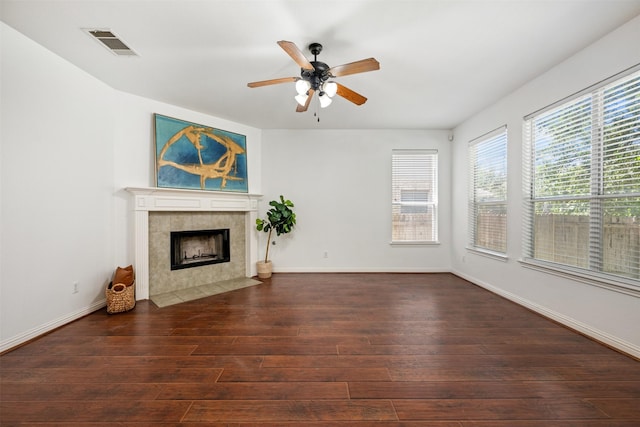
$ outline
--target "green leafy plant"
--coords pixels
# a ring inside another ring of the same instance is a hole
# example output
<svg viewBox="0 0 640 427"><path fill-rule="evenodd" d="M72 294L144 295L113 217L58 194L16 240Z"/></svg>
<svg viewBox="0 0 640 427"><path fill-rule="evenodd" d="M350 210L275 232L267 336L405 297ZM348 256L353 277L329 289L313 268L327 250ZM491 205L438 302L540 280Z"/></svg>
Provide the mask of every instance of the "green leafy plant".
<svg viewBox="0 0 640 427"><path fill-rule="evenodd" d="M289 199L285 200L281 194L280 197L280 201L274 200L269 202L270 208L266 213L266 218L262 219L260 218L256 219L256 230L261 231L268 232L267 244L264 263L268 262L269 248L271 241L272 232L275 230L277 236L291 232L296 222L296 216L292 209L294 205Z"/></svg>

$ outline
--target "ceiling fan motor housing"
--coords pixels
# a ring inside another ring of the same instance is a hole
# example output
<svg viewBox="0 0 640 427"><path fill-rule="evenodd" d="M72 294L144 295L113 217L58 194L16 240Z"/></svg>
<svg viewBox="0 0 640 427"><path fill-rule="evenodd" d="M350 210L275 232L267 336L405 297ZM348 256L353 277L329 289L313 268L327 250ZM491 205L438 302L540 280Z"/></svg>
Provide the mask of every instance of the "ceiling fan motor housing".
<svg viewBox="0 0 640 427"><path fill-rule="evenodd" d="M308 46L309 51L314 55L314 60L309 62L314 68L314 70L301 69L301 75L302 79L308 81L310 84L310 88L317 92L322 87L323 83L331 77L329 71L329 66L325 63L317 61L317 57L321 52L323 48L322 44L315 42Z"/></svg>
<svg viewBox="0 0 640 427"><path fill-rule="evenodd" d="M316 91L321 87L323 83L331 77L329 71L329 66L325 63L317 61L310 61L310 62L314 68L314 70L301 69L301 75L302 79L308 81L312 89Z"/></svg>

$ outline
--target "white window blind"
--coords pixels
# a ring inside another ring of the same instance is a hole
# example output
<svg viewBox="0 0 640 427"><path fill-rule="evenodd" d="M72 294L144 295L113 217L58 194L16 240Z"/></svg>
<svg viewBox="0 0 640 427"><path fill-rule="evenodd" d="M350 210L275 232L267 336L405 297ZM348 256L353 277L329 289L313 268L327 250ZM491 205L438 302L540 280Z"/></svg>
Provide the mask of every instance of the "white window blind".
<svg viewBox="0 0 640 427"><path fill-rule="evenodd" d="M543 261L589 273L594 277L625 283L640 288L640 190L640 72L636 71L623 77L613 78L584 92L580 96L525 118L524 211L525 236L523 252L526 258Z"/></svg>
<svg viewBox="0 0 640 427"><path fill-rule="evenodd" d="M505 254L507 242L507 127L503 126L481 137L477 138L469 143L469 229L470 247L474 249Z"/></svg>
<svg viewBox="0 0 640 427"><path fill-rule="evenodd" d="M392 150L392 242L397 243L437 242L438 237L437 228L437 205L438 201L437 188L437 167L438 159L436 150Z"/></svg>

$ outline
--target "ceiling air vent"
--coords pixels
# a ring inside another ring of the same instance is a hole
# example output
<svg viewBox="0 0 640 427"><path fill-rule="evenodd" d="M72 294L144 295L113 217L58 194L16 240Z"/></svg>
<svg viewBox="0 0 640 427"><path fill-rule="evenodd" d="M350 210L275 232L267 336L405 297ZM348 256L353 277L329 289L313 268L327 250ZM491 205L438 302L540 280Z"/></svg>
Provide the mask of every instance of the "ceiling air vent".
<svg viewBox="0 0 640 427"><path fill-rule="evenodd" d="M138 56L137 53L127 46L118 36L108 29L84 29L88 34L111 52L119 56Z"/></svg>

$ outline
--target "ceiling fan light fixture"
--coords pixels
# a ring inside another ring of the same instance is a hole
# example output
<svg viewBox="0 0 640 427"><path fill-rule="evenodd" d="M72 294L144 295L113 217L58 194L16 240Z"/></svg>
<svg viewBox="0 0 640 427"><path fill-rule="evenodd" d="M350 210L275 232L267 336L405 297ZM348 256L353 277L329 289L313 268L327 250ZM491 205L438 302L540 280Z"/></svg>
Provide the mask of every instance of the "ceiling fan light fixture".
<svg viewBox="0 0 640 427"><path fill-rule="evenodd" d="M323 88L324 92L327 96L332 97L336 95L337 91L337 85L335 82L331 81L332 82L328 82L324 83Z"/></svg>
<svg viewBox="0 0 640 427"><path fill-rule="evenodd" d="M294 97L298 104L302 106L305 106L308 96L304 92L303 94L299 94Z"/></svg>
<svg viewBox="0 0 640 427"><path fill-rule="evenodd" d="M302 80L297 81L295 86L297 91L298 95L305 95L311 87L309 81L300 79Z"/></svg>
<svg viewBox="0 0 640 427"><path fill-rule="evenodd" d="M332 100L325 92L321 92L319 98L321 108L325 108L329 106L332 102Z"/></svg>

